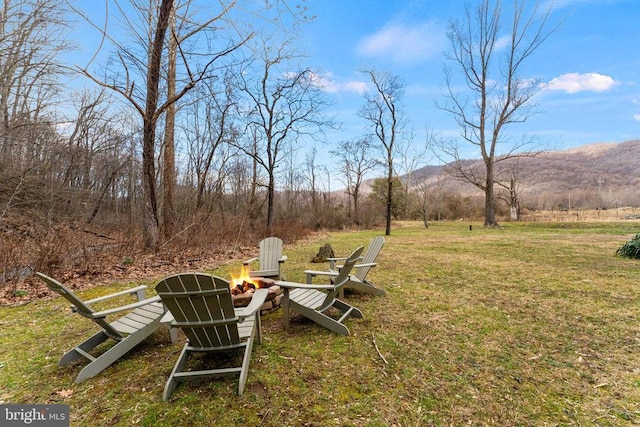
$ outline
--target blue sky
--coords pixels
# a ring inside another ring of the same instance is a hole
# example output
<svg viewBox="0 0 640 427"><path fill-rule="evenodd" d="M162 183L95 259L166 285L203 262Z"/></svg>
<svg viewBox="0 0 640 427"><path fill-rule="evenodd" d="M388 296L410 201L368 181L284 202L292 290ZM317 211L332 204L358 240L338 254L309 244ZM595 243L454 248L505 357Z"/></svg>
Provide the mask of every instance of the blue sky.
<svg viewBox="0 0 640 427"><path fill-rule="evenodd" d="M308 0L309 13L316 18L304 26L299 41L306 65L316 70L333 105L330 112L341 120L343 128L339 131L327 133L328 152L333 144L342 140L362 136L365 123L357 114L364 101L362 93L367 87L367 78L360 70L373 69L398 75L405 83L404 111L408 121L407 128L415 131L419 143L427 127L438 136L450 138L460 134L452 118L435 106L434 99L441 98L444 88L443 65L446 61L444 53L450 49L446 34L447 26L452 18L464 19L464 0ZM544 148L561 149L601 142L620 142L640 138L640 0L554 0L552 8L552 21L563 23L527 62L526 73L546 83L546 88L534 97L540 113L510 129L509 136L518 141L522 135L535 136ZM100 42L95 30L84 29L79 41L85 52L80 64L84 65ZM78 0L78 4L99 23L104 13L104 3L87 0ZM543 0L542 8L551 6L550 0ZM479 153L470 152L469 157L479 158ZM511 0L502 0L505 5L511 4Z"/></svg>
<svg viewBox="0 0 640 427"><path fill-rule="evenodd" d="M640 9L639 0L556 0L553 5L552 18L554 22L562 22L561 26L541 47L529 61L526 68L531 77L539 78L548 85L534 98L540 112L525 123L511 128L510 134L516 139L520 133L535 135L545 147L560 149L600 142L619 142L640 138ZM445 53L449 48L446 31L450 18L464 18L464 2L456 0L321 0L310 3L310 11L317 17L305 29L302 39L311 66L317 67L330 95L335 102L333 109L344 122L345 129L328 137L344 139L350 135L357 135L363 123L356 113L363 103L361 91L366 87L366 78L359 70L373 68L398 75L406 84L404 103L410 127L421 133L427 126L435 133L446 137L460 134L453 120L434 105L434 99L443 94Z"/></svg>

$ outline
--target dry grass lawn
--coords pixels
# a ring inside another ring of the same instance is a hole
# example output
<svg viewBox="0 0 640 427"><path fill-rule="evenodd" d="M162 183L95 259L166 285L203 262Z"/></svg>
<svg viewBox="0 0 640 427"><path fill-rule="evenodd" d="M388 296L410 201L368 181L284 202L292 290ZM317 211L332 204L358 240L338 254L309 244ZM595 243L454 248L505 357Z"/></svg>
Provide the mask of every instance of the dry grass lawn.
<svg viewBox="0 0 640 427"><path fill-rule="evenodd" d="M94 330L90 322L70 313L62 297L0 310L0 401L7 403L69 403L73 426L175 426L406 426L511 425L639 425L640 417L640 262L614 256L615 250L640 230L639 221L580 223L506 223L502 229L484 229L481 224L455 223L433 223L427 230L418 223L396 223L369 278L389 292L385 297L349 294L346 298L364 312L365 318L346 321L352 336L340 337L302 319L293 319L290 330L283 330L279 312L264 316L265 342L255 347L245 396L237 398L235 378L180 384L169 403L161 401L163 386L183 344L170 344L165 330L96 377L81 384L74 384L79 366L57 368L59 355ZM285 249L289 259L285 265L288 280L304 280L303 269L319 267L308 262L320 245L330 242L338 254L346 254L381 231L332 233ZM82 293L87 298L124 288L130 284L115 284ZM211 271L224 277L241 263L212 267ZM148 278L151 290L156 278Z"/></svg>

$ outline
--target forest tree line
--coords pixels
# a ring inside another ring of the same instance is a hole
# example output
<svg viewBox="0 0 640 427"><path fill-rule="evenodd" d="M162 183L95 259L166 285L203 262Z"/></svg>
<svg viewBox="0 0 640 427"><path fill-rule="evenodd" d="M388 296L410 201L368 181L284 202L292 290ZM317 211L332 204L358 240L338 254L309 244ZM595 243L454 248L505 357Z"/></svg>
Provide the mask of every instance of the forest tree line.
<svg viewBox="0 0 640 427"><path fill-rule="evenodd" d="M220 2L216 10L196 8L197 2L160 0L118 2L120 25L116 33L65 2L38 0L5 0L0 11L0 221L3 234L1 248L4 279L9 279L25 265L37 271L89 242L78 242L75 232L153 251L183 244L202 246L256 241L269 233L293 240L311 229L371 225L385 218L385 196L366 197L358 193L366 174L380 169L380 152L370 137L341 142L330 167L318 163L318 152L324 149L323 130L338 125L326 112L329 103L313 69L307 68L291 40L293 32L308 19L303 2L270 1L263 9L247 10L236 1ZM95 54L79 66L66 60L76 47L68 39L73 22L82 22L99 34ZM399 95L402 87L392 75L370 71L383 91L388 81ZM242 25L242 17L252 15L251 25ZM394 207L393 216L400 217L399 208ZM306 143L304 157L298 151Z"/></svg>

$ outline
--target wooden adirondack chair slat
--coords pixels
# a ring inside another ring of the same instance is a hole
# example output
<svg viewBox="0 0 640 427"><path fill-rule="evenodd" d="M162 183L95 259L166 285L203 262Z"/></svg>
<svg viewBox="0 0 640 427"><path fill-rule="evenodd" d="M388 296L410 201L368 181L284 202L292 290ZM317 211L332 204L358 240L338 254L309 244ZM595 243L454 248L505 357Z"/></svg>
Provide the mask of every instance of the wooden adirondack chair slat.
<svg viewBox="0 0 640 427"><path fill-rule="evenodd" d="M88 301L84 301L56 280L42 273L36 273L37 277L43 280L50 289L61 295L71 303L74 311L94 321L102 330L84 341L63 355L59 362L59 367L80 359L87 359L90 363L81 370L76 379L77 384L96 375L108 367L154 332L161 326L160 321L165 312L164 306L159 301L159 297L143 299L134 304L130 304L114 309L110 309L103 312L96 312L88 302L95 303L100 302L129 293L134 294L138 298L145 298L140 286L125 292L120 292ZM96 357L90 353L98 346L109 339L113 339L116 343ZM120 310L131 312L110 323L105 317L107 313L115 313Z"/></svg>
<svg viewBox="0 0 640 427"><path fill-rule="evenodd" d="M303 289L292 289L290 293L290 298L295 301L299 304L309 307L315 310L316 309L321 306L323 302L327 299L327 294L313 290Z"/></svg>
<svg viewBox="0 0 640 427"><path fill-rule="evenodd" d="M384 236L377 236L371 240L361 261L356 264L353 269L349 280L345 283L344 288L351 289L360 292L376 295L386 295L386 291L367 279L368 272L376 265L376 260L385 242ZM324 272L323 271L309 270L304 272L310 277L321 276L329 276L333 275L343 267L336 263L346 258L330 258L329 270Z"/></svg>
<svg viewBox="0 0 640 427"><path fill-rule="evenodd" d="M278 281L274 283L284 289L283 314L284 325L287 329L289 322L289 311L297 312L324 327L341 335L349 335L349 330L343 323L349 317L355 317L362 318L362 312L351 305L337 298L340 291L350 278L350 273L362 253L363 247L361 246L354 251L345 261L344 265L335 276L331 285L323 285L314 289L314 285L310 283L305 284L283 281ZM327 311L332 308L342 313L338 319L330 316Z"/></svg>
<svg viewBox="0 0 640 427"><path fill-rule="evenodd" d="M122 334L131 334L138 330L155 321L164 314L165 310L162 304L158 302L149 304L149 306L141 307L121 318L111 323L112 326Z"/></svg>
<svg viewBox="0 0 640 427"><path fill-rule="evenodd" d="M243 262L245 266L250 267L255 261L259 261L259 268L255 270L250 269L248 274L252 277L261 277L277 279L279 280L284 278L282 272L282 265L288 258L282 254L283 250L283 241L277 237L267 237L260 242L259 247L259 256Z"/></svg>
<svg viewBox="0 0 640 427"><path fill-rule="evenodd" d="M254 338L261 342L261 334L259 317L259 309L266 298L268 289L259 289L254 293L250 311L245 309L240 316L234 308L229 283L225 280L215 276L198 273L182 273L165 278L156 285L156 291L173 316L172 326L181 328L186 336L187 340L166 384L163 396L163 400L168 400L177 386L178 382L186 379L240 374L237 394L242 396L246 381ZM197 370L188 370L187 365L191 354L195 352L226 352L239 349L244 352L242 365L238 367Z"/></svg>

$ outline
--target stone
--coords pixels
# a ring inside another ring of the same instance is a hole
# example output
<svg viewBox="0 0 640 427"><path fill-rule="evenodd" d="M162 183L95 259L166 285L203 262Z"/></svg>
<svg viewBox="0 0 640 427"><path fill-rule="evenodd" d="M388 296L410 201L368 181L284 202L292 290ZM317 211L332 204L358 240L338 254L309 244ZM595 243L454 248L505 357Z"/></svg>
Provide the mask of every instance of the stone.
<svg viewBox="0 0 640 427"><path fill-rule="evenodd" d="M330 244L329 245L328 243L323 246L319 248L319 252L309 261L312 263L320 263L327 262L327 259L330 258L335 257L335 254Z"/></svg>

